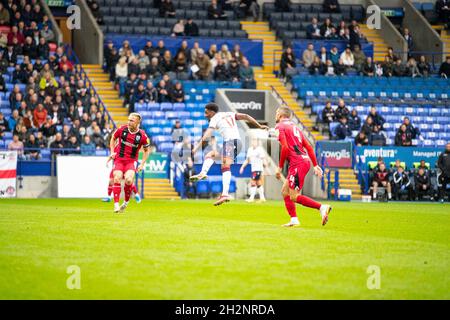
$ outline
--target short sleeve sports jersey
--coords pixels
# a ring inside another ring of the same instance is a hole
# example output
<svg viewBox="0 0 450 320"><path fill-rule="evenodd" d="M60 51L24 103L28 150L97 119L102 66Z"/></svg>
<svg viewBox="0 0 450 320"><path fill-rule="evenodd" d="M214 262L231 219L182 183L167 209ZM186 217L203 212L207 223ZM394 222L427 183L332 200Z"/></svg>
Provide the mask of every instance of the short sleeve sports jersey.
<svg viewBox="0 0 450 320"><path fill-rule="evenodd" d="M259 146L255 148L251 147L250 147L247 152L247 157L250 161L251 167L251 171L254 172L259 171L263 171L263 161L265 157L265 153L262 147Z"/></svg>
<svg viewBox="0 0 450 320"><path fill-rule="evenodd" d="M127 125L122 125L114 134L114 138L119 139L119 142L115 149L117 153L116 159L123 160L137 161L140 148L142 147L146 148L149 147L150 141L144 130L140 129L137 132L133 133L130 132Z"/></svg>
<svg viewBox="0 0 450 320"><path fill-rule="evenodd" d="M240 139L237 123L236 117L236 113L232 112L217 112L211 119L209 124L209 128L216 130L220 133L224 141L227 141L236 139Z"/></svg>
<svg viewBox="0 0 450 320"><path fill-rule="evenodd" d="M280 160L280 166L282 166L286 158L289 162L290 166L294 166L298 163L311 160L314 166L318 164L313 150L306 139L301 131L292 121L286 119L281 121L276 125L276 129L279 133L278 138L282 146L282 156Z"/></svg>

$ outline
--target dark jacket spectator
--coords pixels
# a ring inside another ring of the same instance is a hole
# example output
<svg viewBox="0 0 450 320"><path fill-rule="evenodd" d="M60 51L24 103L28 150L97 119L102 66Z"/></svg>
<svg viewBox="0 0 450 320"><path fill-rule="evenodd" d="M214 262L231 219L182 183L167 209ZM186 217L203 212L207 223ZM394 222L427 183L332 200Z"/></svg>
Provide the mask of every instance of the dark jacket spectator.
<svg viewBox="0 0 450 320"><path fill-rule="evenodd" d="M187 23L185 25L185 35L188 37L195 37L199 35L199 30L198 25L191 19L193 18L189 18L187 21Z"/></svg>
<svg viewBox="0 0 450 320"><path fill-rule="evenodd" d="M358 146L365 146L369 145L369 140L365 133L361 131L361 132L357 133L359 134L355 137L355 145Z"/></svg>
<svg viewBox="0 0 450 320"><path fill-rule="evenodd" d="M331 106L331 104L332 103L328 102L327 103L323 110L322 111L322 122L326 124L328 124L334 121L335 119L335 114L334 110Z"/></svg>
<svg viewBox="0 0 450 320"><path fill-rule="evenodd" d="M335 111L335 117L336 119L340 119L344 117L347 118L348 118L350 112L348 108L347 108L343 99L340 99L338 103L338 106L336 110Z"/></svg>
<svg viewBox="0 0 450 320"><path fill-rule="evenodd" d="M447 56L446 59L446 61L442 63L439 69L439 72L437 73L443 77L449 78L450 76L450 56Z"/></svg>
<svg viewBox="0 0 450 320"><path fill-rule="evenodd" d="M384 134L380 130L377 126L375 126L372 131L369 137L369 145L374 146L385 146L386 144L386 138Z"/></svg>
<svg viewBox="0 0 450 320"><path fill-rule="evenodd" d="M402 124L399 129L395 137L395 145L398 146L411 146L412 144L412 135L406 129L406 125Z"/></svg>
<svg viewBox="0 0 450 320"><path fill-rule="evenodd" d="M296 66L295 56L292 50L293 49L289 47L288 46L281 56L280 65L281 76L284 77L290 73L294 73Z"/></svg>
<svg viewBox="0 0 450 320"><path fill-rule="evenodd" d="M323 11L327 13L339 13L341 12L340 7L338 0L324 0L323 5Z"/></svg>
<svg viewBox="0 0 450 320"><path fill-rule="evenodd" d="M380 115L376 109L376 107L372 106L368 115L368 117L371 117L373 121L373 125L377 127L381 130L383 130L383 126L385 122L385 121L384 117Z"/></svg>
<svg viewBox="0 0 450 320"><path fill-rule="evenodd" d="M350 130L355 131L359 131L361 128L361 118L359 117L356 109L353 109L348 119Z"/></svg>
<svg viewBox="0 0 450 320"><path fill-rule="evenodd" d="M347 122L347 118L343 117L338 125L335 130L335 133L337 140L343 140L349 137L351 137L351 131Z"/></svg>

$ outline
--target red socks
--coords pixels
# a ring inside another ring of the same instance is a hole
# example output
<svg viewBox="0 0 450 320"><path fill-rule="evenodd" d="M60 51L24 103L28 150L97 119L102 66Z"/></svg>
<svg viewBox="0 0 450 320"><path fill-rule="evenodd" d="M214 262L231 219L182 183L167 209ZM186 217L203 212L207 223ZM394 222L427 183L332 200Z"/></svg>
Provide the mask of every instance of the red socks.
<svg viewBox="0 0 450 320"><path fill-rule="evenodd" d="M291 218L297 217L295 204L290 198L290 196L285 196L287 197L284 197L285 206Z"/></svg>
<svg viewBox="0 0 450 320"><path fill-rule="evenodd" d="M316 209L320 209L321 205L321 204L306 196L300 195L299 195L296 200L296 202L304 206Z"/></svg>
<svg viewBox="0 0 450 320"><path fill-rule="evenodd" d="M121 189L121 184L119 183L114 183L114 186L113 184L112 189L114 197L114 202L118 203L120 199Z"/></svg>
<svg viewBox="0 0 450 320"><path fill-rule="evenodd" d="M113 190L113 185L108 185L108 196L110 196Z"/></svg>
<svg viewBox="0 0 450 320"><path fill-rule="evenodd" d="M133 185L134 184L129 185L125 184L124 186L125 202L128 202L130 199L132 191Z"/></svg>
<svg viewBox="0 0 450 320"><path fill-rule="evenodd" d="M132 184L132 188L131 191L136 194L138 193L137 189L135 184Z"/></svg>

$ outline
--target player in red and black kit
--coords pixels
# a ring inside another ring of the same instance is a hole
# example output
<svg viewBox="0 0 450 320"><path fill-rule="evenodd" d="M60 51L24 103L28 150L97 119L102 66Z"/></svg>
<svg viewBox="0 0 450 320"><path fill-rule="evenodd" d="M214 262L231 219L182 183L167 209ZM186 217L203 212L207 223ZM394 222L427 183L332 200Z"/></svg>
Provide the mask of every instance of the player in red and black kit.
<svg viewBox="0 0 450 320"><path fill-rule="evenodd" d="M284 225L286 227L292 227L300 225L296 212L295 202L305 206L319 210L322 218L322 225L326 224L328 220L328 215L331 210L331 206L324 204L323 205L304 195L300 195L304 182L305 177L310 169L310 162L312 162L314 167L314 172L317 176L322 177L323 171L317 163L316 157L313 149L303 135L299 128L290 120L292 115L291 110L286 107L280 107L276 113L276 129L278 133L278 138L281 145L281 154L278 169L276 175L277 179L281 179L281 173L286 159L289 161L288 175L282 187L282 193L286 208L291 218L290 222Z"/></svg>
<svg viewBox="0 0 450 320"><path fill-rule="evenodd" d="M111 153L110 158L114 160L114 165L113 169L114 179L113 193L114 197L114 213L123 212L126 208L132 192L134 181L135 173L142 171L150 152L149 145L150 141L144 130L139 129L141 118L140 114L136 113L131 113L128 118L128 124L122 126L116 130L111 139L110 146ZM125 198L123 204L119 206L121 190L121 181L124 176L125 180L124 190ZM144 154L140 165L136 168L140 148L143 146ZM116 148L116 140L118 140L117 151Z"/></svg>

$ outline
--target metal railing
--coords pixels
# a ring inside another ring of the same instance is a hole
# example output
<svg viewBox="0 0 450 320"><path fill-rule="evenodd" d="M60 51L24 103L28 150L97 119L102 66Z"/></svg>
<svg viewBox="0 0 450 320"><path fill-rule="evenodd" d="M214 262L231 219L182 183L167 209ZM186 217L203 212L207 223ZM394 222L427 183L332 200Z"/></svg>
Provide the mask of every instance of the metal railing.
<svg viewBox="0 0 450 320"><path fill-rule="evenodd" d="M107 121L115 130L116 125L112 117L108 111L106 106L99 95L79 60L73 48L69 45L65 45L65 51L69 59L70 60L76 62L74 67L82 80L85 82L86 87L88 87L92 95L97 99L101 113L102 112L103 117L107 117Z"/></svg>
<svg viewBox="0 0 450 320"><path fill-rule="evenodd" d="M310 142L314 143L316 142L314 137L309 130L301 121L297 115L293 111L294 118L292 119L296 120L293 122L296 123L302 129L303 133L306 133L307 137L307 139L308 137ZM283 98L278 92L275 87L271 85L270 87L273 93L275 94L276 98L280 100L282 106L290 107L288 105Z"/></svg>

